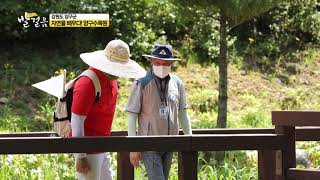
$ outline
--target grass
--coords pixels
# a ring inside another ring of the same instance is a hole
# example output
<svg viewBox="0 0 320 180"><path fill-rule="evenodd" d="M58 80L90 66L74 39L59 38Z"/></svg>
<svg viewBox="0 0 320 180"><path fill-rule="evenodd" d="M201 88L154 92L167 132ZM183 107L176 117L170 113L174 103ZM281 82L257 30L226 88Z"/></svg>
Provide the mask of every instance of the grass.
<svg viewBox="0 0 320 180"><path fill-rule="evenodd" d="M49 154L45 155L2 155L0 158L1 165L0 174L0 179L6 180L27 179L34 180L38 179L53 180L51 179L60 180L58 179L65 180L70 180L75 179L74 164L72 158L67 154Z"/></svg>

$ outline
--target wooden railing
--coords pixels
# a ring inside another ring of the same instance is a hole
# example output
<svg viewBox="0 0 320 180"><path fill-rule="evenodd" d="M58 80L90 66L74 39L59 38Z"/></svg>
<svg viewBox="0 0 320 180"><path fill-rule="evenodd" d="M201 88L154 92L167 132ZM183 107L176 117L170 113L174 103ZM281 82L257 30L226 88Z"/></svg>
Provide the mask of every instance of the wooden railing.
<svg viewBox="0 0 320 180"><path fill-rule="evenodd" d="M276 174L276 179L303 180L320 180L320 170L298 169L296 167L296 154L295 150L296 148L295 143L297 139L296 136L296 132L299 130L295 127L305 127L310 126L314 127L316 126L320 127L320 111L272 111L272 124L275 125L275 133L284 135L286 139L285 149L281 151L282 160L281 158L282 170L281 174L274 173ZM319 140L320 133L316 133L312 135L316 136L313 140ZM307 133L307 131L304 132Z"/></svg>
<svg viewBox="0 0 320 180"><path fill-rule="evenodd" d="M118 152L117 165L117 169L118 179L125 180L130 180L134 178L134 170L130 163L128 151L172 151L179 152L179 179L192 180L197 179L197 171L198 151L258 150L258 172L259 179L266 180L299 179L310 180L308 179L320 180L320 172L313 170L304 170L295 168L295 141L320 141L320 127L294 128L310 120L316 126L320 126L319 121L313 119L320 118L320 112L290 111L273 111L272 118L275 128L269 128L259 129L255 128L249 129L209 129L193 130L193 136L168 136L128 137L126 131L113 131L111 137L94 137L72 138L64 138L56 137L54 133L50 132L26 133L0 134L0 154L36 154L59 153L90 152ZM293 119L289 122L287 118Z"/></svg>

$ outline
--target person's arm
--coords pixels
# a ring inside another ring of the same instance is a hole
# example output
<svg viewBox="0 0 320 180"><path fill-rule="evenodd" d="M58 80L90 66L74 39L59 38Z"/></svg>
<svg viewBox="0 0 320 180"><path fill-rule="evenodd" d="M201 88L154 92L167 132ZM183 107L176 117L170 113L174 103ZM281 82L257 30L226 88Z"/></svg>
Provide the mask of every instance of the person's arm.
<svg viewBox="0 0 320 180"><path fill-rule="evenodd" d="M84 122L86 118L86 116L83 116L73 113L72 112L71 119L72 137L83 137L84 135ZM87 154L85 153L74 153L74 155L76 162L76 170L80 173L82 173L87 174L90 169L90 167L87 160Z"/></svg>
<svg viewBox="0 0 320 180"><path fill-rule="evenodd" d="M141 108L142 96L142 90L141 85L138 81L134 81L132 85L131 92L131 94L128 100L128 103L126 108L127 114L128 132L128 136L136 136L136 121L140 112ZM130 160L131 164L135 167L139 166L141 157L141 153L139 152L130 152Z"/></svg>
<svg viewBox="0 0 320 180"><path fill-rule="evenodd" d="M128 129L128 136L136 136L136 121L138 117L138 114L130 112L127 112ZM139 166L141 157L141 153L139 152L130 152L130 160L131 164L135 167Z"/></svg>
<svg viewBox="0 0 320 180"><path fill-rule="evenodd" d="M127 116L128 130L128 136L136 136L136 121L138 117L138 114L130 112L127 112Z"/></svg>
<svg viewBox="0 0 320 180"><path fill-rule="evenodd" d="M71 125L72 133L72 137L83 137L84 135L84 122L86 118L86 116L82 116L74 113L72 113L71 118ZM86 157L86 153L74 153L75 158L78 159Z"/></svg>
<svg viewBox="0 0 320 180"><path fill-rule="evenodd" d="M179 92L180 96L179 103L179 110L178 114L179 122L182 128L185 135L192 135L192 132L190 118L188 117L187 110L188 106L187 102L187 98L183 82L180 79L179 88Z"/></svg>
<svg viewBox="0 0 320 180"><path fill-rule="evenodd" d="M91 79L85 76L81 76L77 81L74 87L73 94L73 98L71 110L72 114L71 115L71 121L72 137L81 137L85 136L84 131L84 122L89 112L93 106L95 98L95 88L93 83ZM77 172L86 174L90 169L89 163L88 162L86 153L74 153L76 168Z"/></svg>
<svg viewBox="0 0 320 180"><path fill-rule="evenodd" d="M185 135L192 135L192 131L190 121L190 119L187 113L186 109L182 109L180 110L179 111L179 121L183 131Z"/></svg>

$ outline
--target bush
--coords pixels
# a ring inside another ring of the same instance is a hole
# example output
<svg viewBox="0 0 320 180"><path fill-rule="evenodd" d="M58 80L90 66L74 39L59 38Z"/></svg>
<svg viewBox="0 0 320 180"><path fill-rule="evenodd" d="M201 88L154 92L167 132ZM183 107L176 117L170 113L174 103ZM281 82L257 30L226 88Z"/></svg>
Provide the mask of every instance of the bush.
<svg viewBox="0 0 320 180"><path fill-rule="evenodd" d="M267 128L265 127L270 127L271 123L271 121L266 115L263 111L262 109L248 109L241 118L243 123L244 123L244 127L262 127Z"/></svg>
<svg viewBox="0 0 320 180"><path fill-rule="evenodd" d="M14 132L29 131L32 127L32 125L29 120L25 117L15 114L14 108L13 108L8 105L0 105L0 125L1 123L0 131L7 131Z"/></svg>
<svg viewBox="0 0 320 180"><path fill-rule="evenodd" d="M190 106L190 107L193 111L202 113L212 111L217 111L218 99L218 92L207 89L197 89L190 93L191 94L193 95L189 96Z"/></svg>

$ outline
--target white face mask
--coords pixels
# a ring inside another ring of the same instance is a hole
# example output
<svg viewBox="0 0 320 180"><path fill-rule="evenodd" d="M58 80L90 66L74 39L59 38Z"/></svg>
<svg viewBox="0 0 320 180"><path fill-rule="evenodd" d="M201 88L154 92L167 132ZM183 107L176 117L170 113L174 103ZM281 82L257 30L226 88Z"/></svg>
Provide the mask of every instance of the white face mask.
<svg viewBox="0 0 320 180"><path fill-rule="evenodd" d="M162 78L166 77L169 73L171 69L171 66L159 66L153 65L153 72L157 77Z"/></svg>

